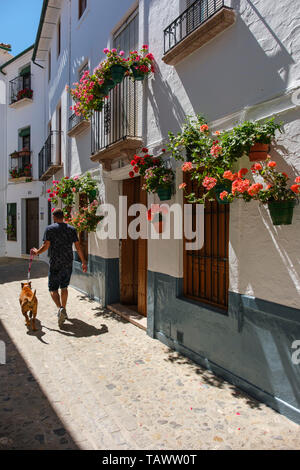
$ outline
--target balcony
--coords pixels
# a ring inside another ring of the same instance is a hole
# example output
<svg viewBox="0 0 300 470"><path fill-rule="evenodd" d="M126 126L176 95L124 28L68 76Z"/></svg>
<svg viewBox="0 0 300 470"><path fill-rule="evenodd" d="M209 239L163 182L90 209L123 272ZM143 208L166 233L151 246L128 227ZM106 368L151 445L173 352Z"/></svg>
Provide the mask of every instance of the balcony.
<svg viewBox="0 0 300 470"><path fill-rule="evenodd" d="M235 14L234 10L224 5L224 0L197 0L188 8L164 30L164 55L162 59L167 65L175 65L229 27L235 22Z"/></svg>
<svg viewBox="0 0 300 470"><path fill-rule="evenodd" d="M142 144L142 140L139 136L139 120L141 91L141 83L133 82L127 77L109 93L109 97L106 100L102 112L94 112L91 121L91 130L92 134L91 143L91 160L101 162L106 170L110 170L112 161L116 159L131 159L134 154Z"/></svg>
<svg viewBox="0 0 300 470"><path fill-rule="evenodd" d="M24 150L11 154L10 168L9 173L10 173L9 182L17 183L22 182L27 182L32 181L32 166L30 162L31 158L31 151L23 149Z"/></svg>
<svg viewBox="0 0 300 470"><path fill-rule="evenodd" d="M31 88L31 74L20 76L9 82L9 92L10 90L9 104L11 108L15 108L23 104L29 103L33 103L33 92Z"/></svg>
<svg viewBox="0 0 300 470"><path fill-rule="evenodd" d="M70 116L69 121L69 125L68 136L73 137L77 136L81 134L87 129L90 127L90 121L87 120L82 117L84 116L77 116L75 113Z"/></svg>
<svg viewBox="0 0 300 470"><path fill-rule="evenodd" d="M39 163L39 181L47 181L52 176L62 169L64 167L61 163L61 139L62 131L51 131L43 147L39 153L38 159Z"/></svg>

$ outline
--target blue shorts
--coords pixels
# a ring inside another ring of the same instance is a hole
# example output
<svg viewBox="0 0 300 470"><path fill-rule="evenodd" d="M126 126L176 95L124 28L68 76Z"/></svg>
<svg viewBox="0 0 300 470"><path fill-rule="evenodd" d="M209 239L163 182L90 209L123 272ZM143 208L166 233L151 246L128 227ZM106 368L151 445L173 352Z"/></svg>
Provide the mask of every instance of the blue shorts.
<svg viewBox="0 0 300 470"><path fill-rule="evenodd" d="M59 288L64 289L68 287L70 282L70 280L72 273L72 266L68 267L62 268L59 270L50 270L48 276L48 284L49 290L50 292L54 292L58 290Z"/></svg>

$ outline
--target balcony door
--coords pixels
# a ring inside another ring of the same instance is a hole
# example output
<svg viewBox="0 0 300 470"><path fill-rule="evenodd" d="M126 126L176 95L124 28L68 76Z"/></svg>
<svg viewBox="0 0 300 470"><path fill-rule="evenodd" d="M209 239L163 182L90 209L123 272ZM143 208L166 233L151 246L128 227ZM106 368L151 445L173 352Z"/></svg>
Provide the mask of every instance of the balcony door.
<svg viewBox="0 0 300 470"><path fill-rule="evenodd" d="M142 315L147 317L147 239L139 239L135 240L128 238L121 241L121 255L120 259L121 269L120 277L121 283L121 303L125 304ZM141 189L141 182L140 178L131 179L123 181L123 195L127 197L128 208L133 204L138 203L147 204L147 193ZM128 217L128 226L134 218L135 217Z"/></svg>

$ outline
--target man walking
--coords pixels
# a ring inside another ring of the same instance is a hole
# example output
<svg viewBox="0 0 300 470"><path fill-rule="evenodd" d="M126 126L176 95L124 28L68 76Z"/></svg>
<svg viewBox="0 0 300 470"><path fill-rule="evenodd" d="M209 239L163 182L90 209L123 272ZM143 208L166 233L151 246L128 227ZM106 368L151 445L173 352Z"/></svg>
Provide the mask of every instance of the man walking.
<svg viewBox="0 0 300 470"><path fill-rule="evenodd" d="M64 215L62 209L55 209L53 213L54 223L46 228L43 239L43 244L40 249L33 248L32 251L36 256L50 249L50 265L48 279L48 285L51 296L58 309L58 322L60 328L67 318L66 307L68 296L68 288L72 272L73 254L72 246L75 242L75 246L82 263L83 272L87 272L87 264L80 246L77 234L76 229L64 222ZM58 291L59 287L61 290L61 296Z"/></svg>

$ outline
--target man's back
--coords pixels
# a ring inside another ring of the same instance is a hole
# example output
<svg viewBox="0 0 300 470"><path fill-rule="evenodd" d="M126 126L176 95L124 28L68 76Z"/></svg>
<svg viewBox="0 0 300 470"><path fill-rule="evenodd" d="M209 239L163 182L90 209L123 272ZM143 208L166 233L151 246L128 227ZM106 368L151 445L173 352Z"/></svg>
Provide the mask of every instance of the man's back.
<svg viewBox="0 0 300 470"><path fill-rule="evenodd" d="M64 223L54 223L46 228L43 240L46 241L50 241L50 269L55 270L59 270L59 269L72 266L73 258L73 252L72 247L73 243L78 241L77 233L75 228L63 222Z"/></svg>

